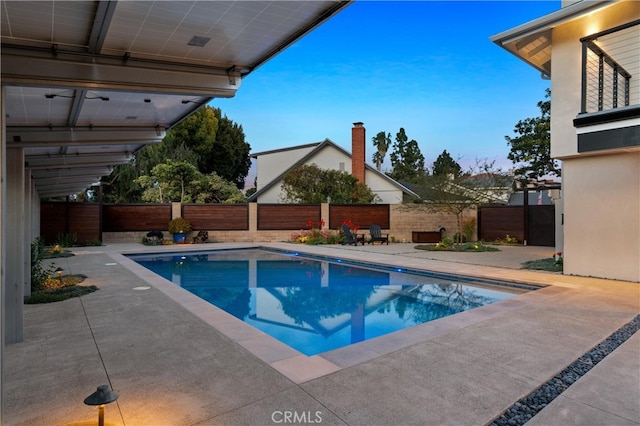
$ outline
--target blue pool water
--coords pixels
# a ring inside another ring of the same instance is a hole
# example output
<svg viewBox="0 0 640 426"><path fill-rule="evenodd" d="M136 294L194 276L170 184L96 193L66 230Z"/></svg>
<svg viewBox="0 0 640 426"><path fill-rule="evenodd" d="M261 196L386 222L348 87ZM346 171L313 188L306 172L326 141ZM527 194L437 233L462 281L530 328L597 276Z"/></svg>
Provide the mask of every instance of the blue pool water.
<svg viewBox="0 0 640 426"><path fill-rule="evenodd" d="M298 254L255 249L242 250L224 250L186 254L130 255L133 260L196 295L301 352L307 355L313 355L376 337L515 296L526 290L504 286L496 286L467 278L450 276L330 259L307 257Z"/></svg>

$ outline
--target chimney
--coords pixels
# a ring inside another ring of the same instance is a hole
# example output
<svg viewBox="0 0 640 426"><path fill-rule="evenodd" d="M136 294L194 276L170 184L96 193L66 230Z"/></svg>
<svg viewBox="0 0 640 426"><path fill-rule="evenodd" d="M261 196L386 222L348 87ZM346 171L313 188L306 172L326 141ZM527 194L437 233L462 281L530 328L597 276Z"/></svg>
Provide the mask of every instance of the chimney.
<svg viewBox="0 0 640 426"><path fill-rule="evenodd" d="M365 129L362 122L354 122L352 130L352 175L356 177L361 183L365 183Z"/></svg>

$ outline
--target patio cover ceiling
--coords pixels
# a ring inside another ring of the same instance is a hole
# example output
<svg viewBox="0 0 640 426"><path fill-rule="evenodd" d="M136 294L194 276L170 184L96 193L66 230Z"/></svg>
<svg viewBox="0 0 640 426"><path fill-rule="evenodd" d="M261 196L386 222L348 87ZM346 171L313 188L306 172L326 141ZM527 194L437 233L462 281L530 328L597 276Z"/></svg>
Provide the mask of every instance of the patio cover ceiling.
<svg viewBox="0 0 640 426"><path fill-rule="evenodd" d="M518 57L540 71L543 76L550 77L551 73L551 50L552 38L551 34L552 28L558 25L581 17L587 13L612 4L615 0L594 0L586 2L582 1L572 4L552 13L491 37L490 40Z"/></svg>
<svg viewBox="0 0 640 426"><path fill-rule="evenodd" d="M109 173L115 165L128 162L135 151L147 144L160 142L167 130L215 97L233 97L240 86L242 78L348 5L351 1L3 1L1 5L1 77L5 105L6 147L24 147L25 163L41 197L63 196L82 191Z"/></svg>

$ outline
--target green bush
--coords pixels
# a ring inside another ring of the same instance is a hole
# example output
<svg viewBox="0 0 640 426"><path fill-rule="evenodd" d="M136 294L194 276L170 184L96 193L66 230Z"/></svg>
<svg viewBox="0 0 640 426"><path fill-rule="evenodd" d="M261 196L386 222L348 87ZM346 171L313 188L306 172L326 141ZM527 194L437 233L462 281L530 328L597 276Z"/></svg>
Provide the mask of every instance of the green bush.
<svg viewBox="0 0 640 426"><path fill-rule="evenodd" d="M54 269L53 262L48 267L43 267L42 261L45 257L45 250L44 241L41 237L37 237L31 244L31 291L37 291L53 273Z"/></svg>
<svg viewBox="0 0 640 426"><path fill-rule="evenodd" d="M453 240L449 239L446 239L441 242L436 244L421 245L415 246L415 249L421 250L432 251L441 251L464 252L488 252L501 251L494 247L489 246L485 245L480 242L459 244L453 244Z"/></svg>
<svg viewBox="0 0 640 426"><path fill-rule="evenodd" d="M192 230L192 226L188 220L181 217L170 220L168 225L168 229L169 233L173 234L180 233L190 233Z"/></svg>
<svg viewBox="0 0 640 426"><path fill-rule="evenodd" d="M458 232L456 232L453 238L453 240L457 243L464 243L468 241L468 239L465 234L462 234L462 235Z"/></svg>
<svg viewBox="0 0 640 426"><path fill-rule="evenodd" d="M466 241L472 241L476 225L476 220L475 218L471 218L463 222L463 235L466 239Z"/></svg>
<svg viewBox="0 0 640 426"><path fill-rule="evenodd" d="M80 286L75 285L52 290L36 292L26 299L24 303L29 304L50 303L65 300L73 297L77 297L94 292L99 289L95 285L87 286Z"/></svg>
<svg viewBox="0 0 640 426"><path fill-rule="evenodd" d="M62 247L72 247L77 245L77 234L75 233L67 233L65 234L59 233L56 238L57 244L61 246Z"/></svg>

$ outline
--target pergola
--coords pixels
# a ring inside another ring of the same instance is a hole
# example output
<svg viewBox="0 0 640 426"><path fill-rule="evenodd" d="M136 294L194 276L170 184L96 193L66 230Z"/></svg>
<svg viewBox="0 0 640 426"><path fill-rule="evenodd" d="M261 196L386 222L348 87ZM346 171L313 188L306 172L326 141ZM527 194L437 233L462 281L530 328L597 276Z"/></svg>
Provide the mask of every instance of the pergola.
<svg viewBox="0 0 640 426"><path fill-rule="evenodd" d="M128 162L136 151L146 145L160 142L167 130L216 97L234 97L244 77L350 4L352 0L290 1L2 1L0 5L1 24L1 62L0 205L0 249L2 279L0 344L23 341L23 298L30 290L30 244L40 231L39 204L41 198L70 195L82 191L96 183L117 165Z"/></svg>
<svg viewBox="0 0 640 426"><path fill-rule="evenodd" d="M62 196L82 191L108 173L114 165L128 162L134 152L144 145L160 142L167 130L213 98L234 96L244 77L344 7L348 2L324 1L41 1L1 1L2 55L1 79L5 105L3 114L6 133L6 148L23 148L25 165L40 197Z"/></svg>

